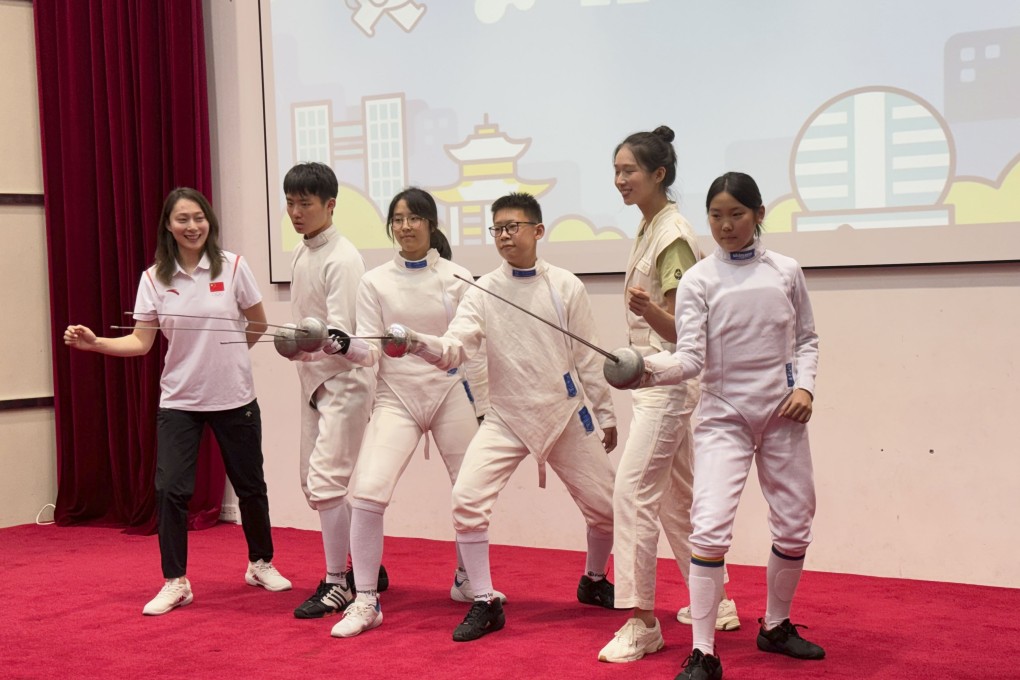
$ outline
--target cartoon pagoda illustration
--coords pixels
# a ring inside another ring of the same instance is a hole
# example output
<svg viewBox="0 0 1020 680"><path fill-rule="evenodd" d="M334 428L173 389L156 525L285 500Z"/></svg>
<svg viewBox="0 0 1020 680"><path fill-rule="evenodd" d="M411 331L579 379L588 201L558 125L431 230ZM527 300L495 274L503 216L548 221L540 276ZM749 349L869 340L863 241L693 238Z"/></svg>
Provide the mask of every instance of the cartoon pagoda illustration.
<svg viewBox="0 0 1020 680"><path fill-rule="evenodd" d="M498 125L490 122L487 113L481 125L476 126L473 133L461 143L444 147L445 152L460 166L460 177L457 183L447 187L430 189L433 196L449 208L448 225L451 245L476 245L493 242L487 230L491 204L499 197L512 192L527 192L539 198L555 185L556 179L526 181L517 176L517 161L531 145L531 138L513 139L500 131Z"/></svg>

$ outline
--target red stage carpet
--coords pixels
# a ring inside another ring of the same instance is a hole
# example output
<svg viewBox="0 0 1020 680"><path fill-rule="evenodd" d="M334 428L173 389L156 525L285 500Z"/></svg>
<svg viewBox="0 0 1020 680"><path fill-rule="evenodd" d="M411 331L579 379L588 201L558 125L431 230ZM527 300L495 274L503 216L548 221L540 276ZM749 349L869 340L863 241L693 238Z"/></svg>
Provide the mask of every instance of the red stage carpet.
<svg viewBox="0 0 1020 680"><path fill-rule="evenodd" d="M385 560L393 586L382 598L385 621L381 627L353 639L333 639L328 633L338 619L296 620L291 612L317 585L323 568L319 533L289 529L274 530L278 568L295 583L292 592L272 593L244 584L245 550L241 528L230 524L190 534L189 576L195 593L194 603L160 617L142 617L141 608L162 585L156 537L128 536L115 529L24 526L0 530L0 561L4 583L0 597L0 678L352 678L444 678L467 680L499 678L673 678L690 648L690 629L674 621L676 607L687 602L674 562L659 560L659 612L667 647L639 662L617 665L597 662L597 653L624 621L625 614L579 605L573 594L584 562L582 553L493 546L492 559L495 586L508 595L506 629L470 643L453 643L450 635L468 608L448 599L455 559L452 542L387 538ZM1020 638L1019 590L806 572L799 588L793 620L811 627L804 635L826 648L828 658L819 662L798 661L756 651L756 618L764 612L764 569L731 565L729 591L738 603L742 629L717 635L726 678L1020 678L1015 652Z"/></svg>

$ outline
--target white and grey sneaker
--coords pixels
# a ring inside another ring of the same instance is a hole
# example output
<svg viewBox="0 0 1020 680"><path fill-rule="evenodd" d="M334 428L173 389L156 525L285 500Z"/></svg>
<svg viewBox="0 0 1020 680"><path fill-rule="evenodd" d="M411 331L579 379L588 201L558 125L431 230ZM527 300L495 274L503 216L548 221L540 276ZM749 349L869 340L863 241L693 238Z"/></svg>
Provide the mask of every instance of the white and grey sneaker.
<svg viewBox="0 0 1020 680"><path fill-rule="evenodd" d="M457 569L454 576L454 581L450 591L450 596L453 601L464 603L474 603L474 593L469 579L465 571ZM499 598L504 605L507 601L506 595L498 591L493 591L494 599Z"/></svg>
<svg viewBox="0 0 1020 680"><path fill-rule="evenodd" d="M374 602L364 599L358 599L347 608L342 619L332 628L331 635L335 637L346 638L353 637L365 631L378 627L384 620L378 600Z"/></svg>
<svg viewBox="0 0 1020 680"><path fill-rule="evenodd" d="M255 586L260 586L270 591L276 592L290 590L292 586L291 582L282 576L271 562L266 562L260 559L256 562L249 562L245 576L245 580L248 585Z"/></svg>
<svg viewBox="0 0 1020 680"><path fill-rule="evenodd" d="M649 628L639 619L630 617L620 630L616 632L613 639L599 652L598 660L602 662L619 663L632 662L641 659L645 654L657 652L664 646L664 642L659 622L656 618L654 627Z"/></svg>
<svg viewBox="0 0 1020 680"><path fill-rule="evenodd" d="M719 605L715 627L717 631L734 631L740 629L740 624L734 600L730 599L722 599ZM693 620L691 614L690 606L685 606L678 611L677 615L677 619L681 624L692 625Z"/></svg>
<svg viewBox="0 0 1020 680"><path fill-rule="evenodd" d="M314 594L294 610L294 617L301 619L321 618L344 611L354 601L354 594L349 588L346 579L341 583L328 583L323 579Z"/></svg>
<svg viewBox="0 0 1020 680"><path fill-rule="evenodd" d="M176 607L188 605L193 601L193 594L189 582L186 577L167 579L155 598L148 602L143 609L143 615L155 616L167 613Z"/></svg>

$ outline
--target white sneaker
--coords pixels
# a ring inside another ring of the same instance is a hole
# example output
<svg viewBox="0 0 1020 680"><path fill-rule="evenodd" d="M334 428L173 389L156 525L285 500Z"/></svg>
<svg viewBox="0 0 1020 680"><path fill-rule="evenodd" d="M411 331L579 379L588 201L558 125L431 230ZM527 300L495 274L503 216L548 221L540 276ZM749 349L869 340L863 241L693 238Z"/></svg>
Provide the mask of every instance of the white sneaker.
<svg viewBox="0 0 1020 680"><path fill-rule="evenodd" d="M260 586L270 591L276 592L290 590L292 586L291 582L282 576L272 564L271 562L266 562L260 559L256 562L249 562L245 576L245 580L248 585L255 586Z"/></svg>
<svg viewBox="0 0 1020 680"><path fill-rule="evenodd" d="M378 600L373 603L364 599L358 599L346 609L342 619L332 628L331 635L335 637L346 638L353 637L365 631L378 627L384 620Z"/></svg>
<svg viewBox="0 0 1020 680"><path fill-rule="evenodd" d="M193 601L193 594L189 582L186 577L180 577L167 580L155 598L148 602L143 609L143 615L155 616L167 613L176 607L188 605Z"/></svg>
<svg viewBox="0 0 1020 680"><path fill-rule="evenodd" d="M474 600L474 592L471 586L470 580L465 572L458 569L455 573L453 585L451 586L450 595L451 599L457 602L473 604ZM494 599L499 598L502 604L506 604L507 599L504 593L493 590Z"/></svg>
<svg viewBox="0 0 1020 680"><path fill-rule="evenodd" d="M717 631L734 631L740 629L740 624L734 600L728 599L724 599L720 601L715 627ZM691 614L690 606L685 606L678 611L677 616L678 622L687 625L692 625L693 620Z"/></svg>
<svg viewBox="0 0 1020 680"><path fill-rule="evenodd" d="M614 637L599 653L598 659L602 662L619 663L633 662L642 658L645 654L657 652L665 645L658 620L656 618L654 627L649 628L640 620L636 618L630 618L620 630L616 632Z"/></svg>

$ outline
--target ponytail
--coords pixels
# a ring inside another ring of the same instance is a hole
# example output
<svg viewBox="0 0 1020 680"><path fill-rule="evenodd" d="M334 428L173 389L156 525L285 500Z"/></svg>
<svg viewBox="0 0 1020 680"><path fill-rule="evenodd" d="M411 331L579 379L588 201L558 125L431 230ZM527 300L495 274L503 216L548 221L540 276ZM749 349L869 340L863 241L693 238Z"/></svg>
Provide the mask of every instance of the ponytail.
<svg viewBox="0 0 1020 680"><path fill-rule="evenodd" d="M436 226L430 231L430 248L436 249L441 257L448 260L452 260L452 249L448 240L444 233Z"/></svg>

